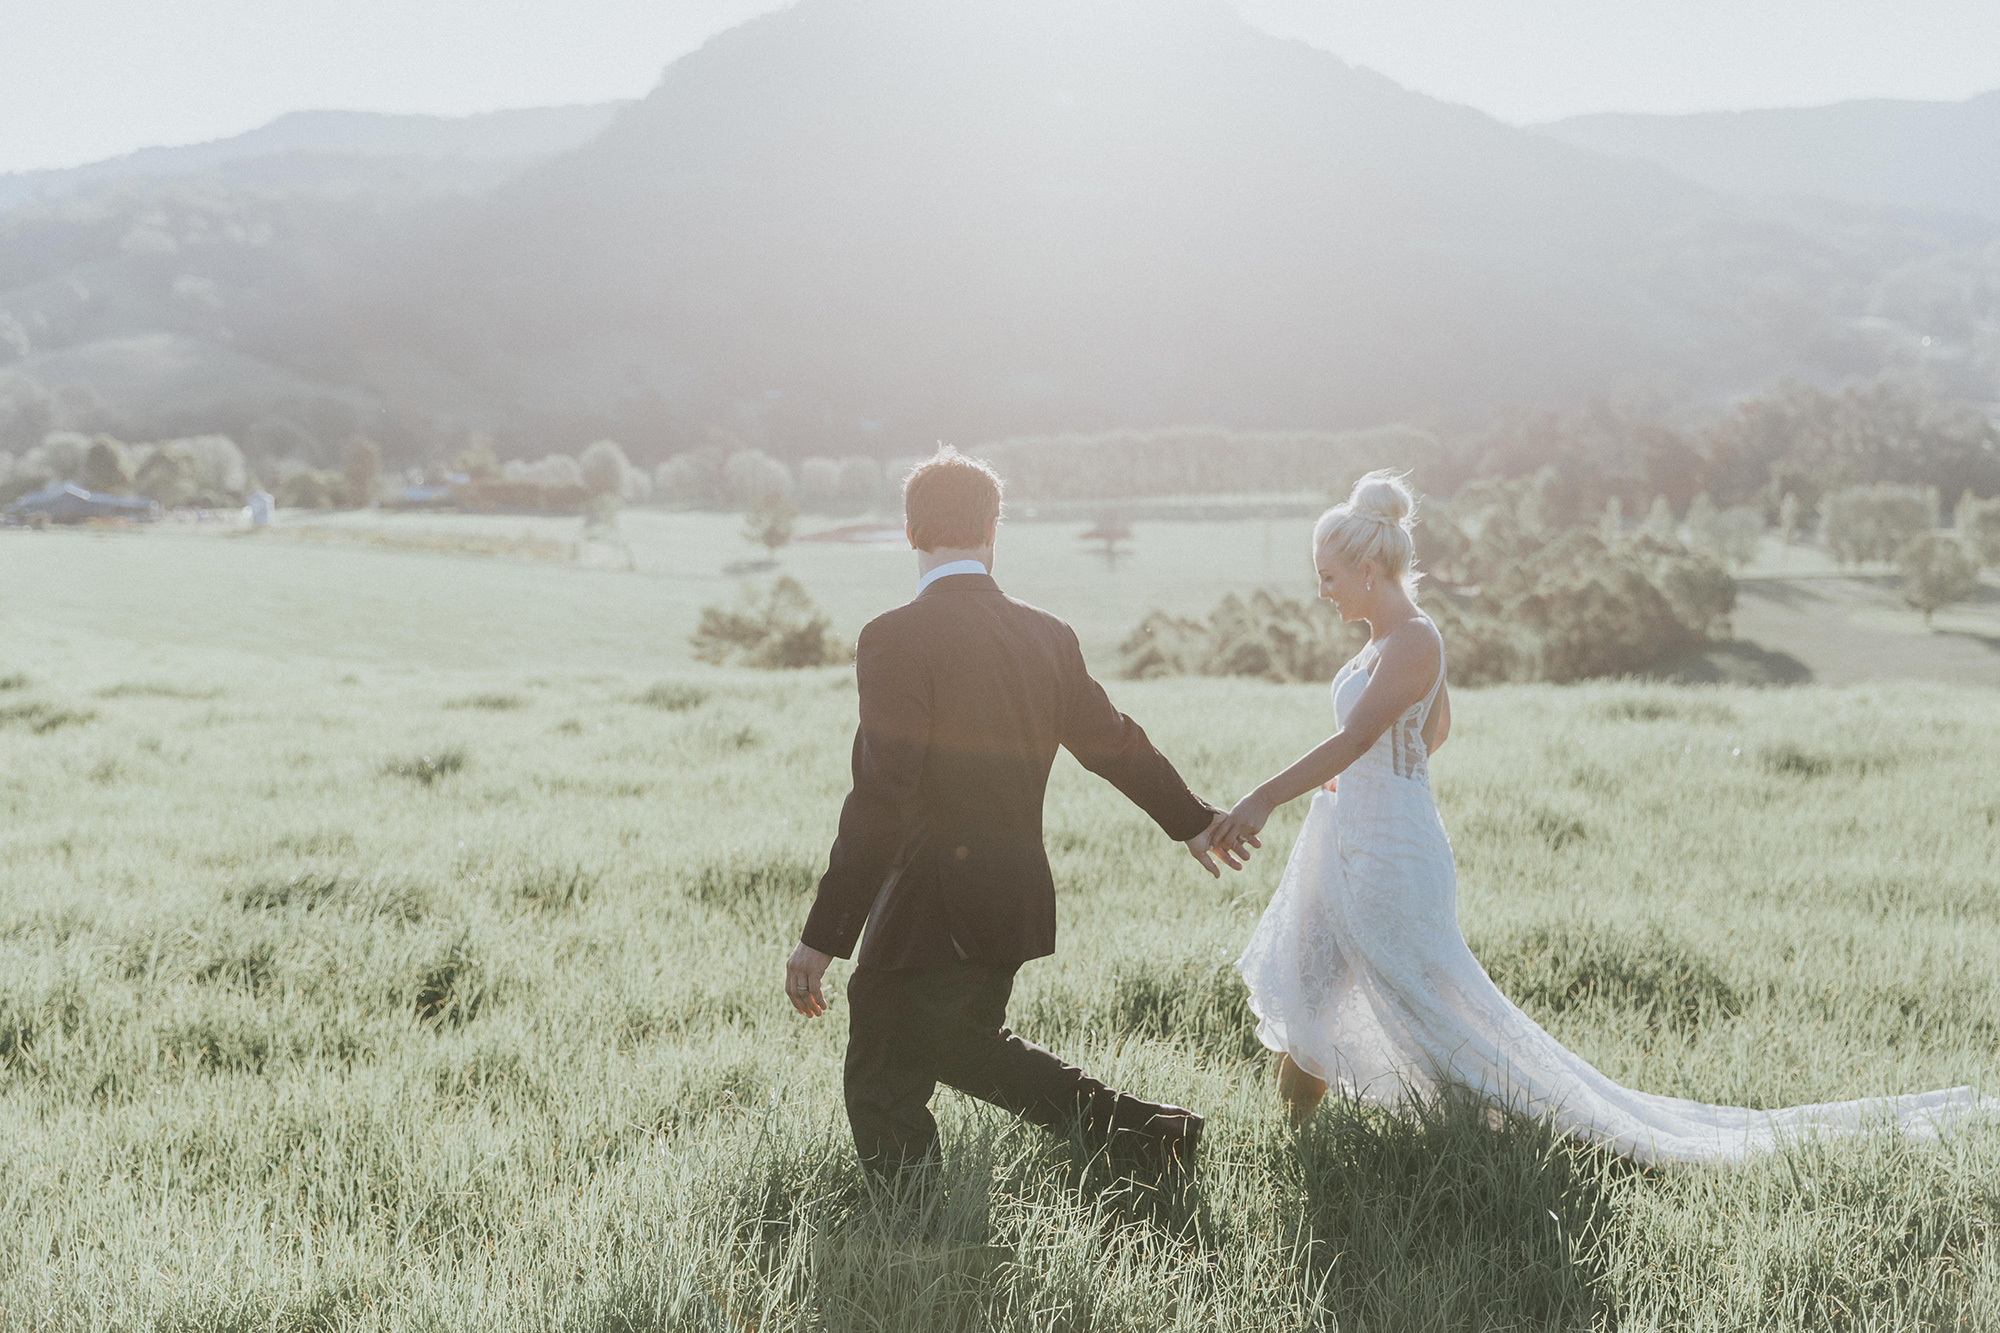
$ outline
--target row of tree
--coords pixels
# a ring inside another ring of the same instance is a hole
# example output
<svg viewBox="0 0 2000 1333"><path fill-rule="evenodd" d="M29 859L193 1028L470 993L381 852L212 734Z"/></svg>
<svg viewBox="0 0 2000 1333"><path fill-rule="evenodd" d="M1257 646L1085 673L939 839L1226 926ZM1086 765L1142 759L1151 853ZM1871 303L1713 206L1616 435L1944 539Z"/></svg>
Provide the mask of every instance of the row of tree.
<svg viewBox="0 0 2000 1333"><path fill-rule="evenodd" d="M1581 523L1616 497L1633 513L1662 495L1674 512L1684 512L1703 493L1719 508L1753 507L1767 524L1798 532L1819 525L1827 497L1858 487L1885 485L1935 489L1943 495L2000 496L2000 427L1980 405L1953 399L1926 380L1905 375L1887 375L1830 388L1785 381L1705 419L1661 404L1597 402L1566 412L1517 412L1503 415L1489 429L1457 442L1438 473L1420 475L1428 490L1448 494L1481 477L1528 477L1554 465L1562 485L1547 500L1566 523Z"/></svg>
<svg viewBox="0 0 2000 1333"><path fill-rule="evenodd" d="M756 449L729 450L717 446L676 454L655 471L654 499L665 504L702 509L750 508L772 496L781 496L805 511L832 515L867 513L892 497L891 482L902 470L897 461L887 465L868 455L842 458L807 457L795 468Z"/></svg>
<svg viewBox="0 0 2000 1333"><path fill-rule="evenodd" d="M100 493L144 496L170 509L185 506L224 506L238 504L253 484L242 452L230 437L212 434L131 445L107 435L90 437L71 432L51 432L38 444L16 457L0 451L0 497L11 499L57 482L73 482Z"/></svg>
<svg viewBox="0 0 2000 1333"><path fill-rule="evenodd" d="M714 447L675 455L649 473L633 463L619 443L597 440L574 456L554 452L536 460L498 460L488 439L476 438L445 468L433 469L422 478L438 484L456 482L470 488L469 503L499 500L517 507L564 508L613 498L625 504L658 503L687 508L754 511L767 516L782 513L860 514L876 509L890 495L883 463L871 457L807 458L795 469L757 450Z"/></svg>

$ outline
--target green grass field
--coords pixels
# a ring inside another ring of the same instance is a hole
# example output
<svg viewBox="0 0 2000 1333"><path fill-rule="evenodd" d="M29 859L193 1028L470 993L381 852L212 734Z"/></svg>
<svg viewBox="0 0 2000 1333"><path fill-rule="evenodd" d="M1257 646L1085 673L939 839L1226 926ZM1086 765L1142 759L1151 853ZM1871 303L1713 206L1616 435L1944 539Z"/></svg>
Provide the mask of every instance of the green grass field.
<svg viewBox="0 0 2000 1333"><path fill-rule="evenodd" d="M67 533L0 538L0 1169L0 1329L1753 1329L2000 1328L2000 1128L1927 1147L1880 1139L1811 1146L1736 1168L1653 1174L1448 1103L1415 1124L1331 1104L1301 1140L1286 1132L1229 963L1275 883L1296 808L1248 873L1212 883L1117 795L1061 760L1048 831L1062 897L1060 954L1022 972L1016 1026L1123 1086L1209 1113L1204 1169L1186 1198L1164 1199L951 1092L938 1098L952 1156L942 1197L902 1208L865 1190L839 1112L840 1023L798 1020L777 985L845 790L852 673L728 674L686 664L691 608L729 593L734 530L626 518L639 572L255 538ZM1760 691L1631 684L1463 691L1434 779L1461 866L1460 919L1495 979L1564 1042L1620 1080L1661 1093L1764 1106L1969 1083L2000 1093L2000 698L1985 689L1902 682ZM1201 791L1226 800L1325 733L1324 689L1193 679L1111 686ZM1114 572L1026 524L1009 535L1010 587L1078 618L1094 651L1169 594L1200 611L1243 571L1161 526ZM783 554L848 632L909 588L907 553L803 546Z"/></svg>

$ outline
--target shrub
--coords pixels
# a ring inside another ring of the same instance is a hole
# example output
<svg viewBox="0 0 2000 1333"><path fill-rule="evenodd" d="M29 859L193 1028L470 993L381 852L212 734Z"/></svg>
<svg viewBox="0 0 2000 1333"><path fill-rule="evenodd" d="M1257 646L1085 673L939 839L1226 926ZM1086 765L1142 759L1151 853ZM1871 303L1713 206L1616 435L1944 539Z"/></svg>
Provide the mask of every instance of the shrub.
<svg viewBox="0 0 2000 1333"><path fill-rule="evenodd" d="M780 577L761 593L746 587L736 610L712 606L703 609L698 627L690 641L696 659L716 665L738 665L768 669L802 668L851 661L852 648L832 633L830 618L820 611L800 584L788 577Z"/></svg>
<svg viewBox="0 0 2000 1333"><path fill-rule="evenodd" d="M1735 582L1716 560L1642 529L1630 538L1603 534L1596 526L1550 527L1538 479L1471 485L1449 506L1432 506L1417 531L1424 535L1418 558L1440 577L1424 585L1423 604L1446 638L1452 681L1467 685L1512 680L1563 682L1644 672L1665 658L1690 650L1726 624L1736 596ZM1122 647L1128 677L1186 673L1259 676L1274 680L1326 680L1361 644L1358 630L1342 629L1332 615L1267 593L1249 599L1225 598L1205 624L1153 612Z"/></svg>
<svg viewBox="0 0 2000 1333"><path fill-rule="evenodd" d="M1680 558L1650 542L1631 548L1608 547L1595 533L1574 528L1532 555L1519 571L1518 587L1484 590L1474 606L1502 623L1526 629L1531 646L1527 677L1556 683L1641 672L1664 658L1690 649L1704 639L1716 618L1709 589L1726 585L1733 605L1733 584L1706 558Z"/></svg>
<svg viewBox="0 0 2000 1333"><path fill-rule="evenodd" d="M1897 557L1903 580L1902 594L1907 603L1923 612L1927 626L1938 608L1974 598L1979 588L1977 560L1962 540L1933 532L1927 532L1906 543Z"/></svg>
<svg viewBox="0 0 2000 1333"><path fill-rule="evenodd" d="M1915 538L1936 528L1938 512L1937 493L1910 486L1854 486L1826 498L1823 505L1822 539L1828 550L1843 564L1893 560Z"/></svg>
<svg viewBox="0 0 2000 1333"><path fill-rule="evenodd" d="M1246 599L1229 593L1204 622L1170 616L1157 610L1149 614L1121 645L1121 675L1131 679L1170 675L1253 676L1277 682L1326 681L1365 642L1365 632L1343 624L1331 609L1317 603L1306 603L1259 590Z"/></svg>
<svg viewBox="0 0 2000 1333"><path fill-rule="evenodd" d="M1469 684L1501 680L1565 681L1642 672L1666 657L1691 649L1725 626L1737 598L1734 580L1714 557L1690 550L1672 536L1671 512L1657 500L1652 515L1632 535L1602 531L1596 526L1556 527L1542 495L1551 483L1546 471L1532 479L1469 485L1448 505L1431 504L1417 529L1433 580L1423 602L1446 636L1453 680Z"/></svg>

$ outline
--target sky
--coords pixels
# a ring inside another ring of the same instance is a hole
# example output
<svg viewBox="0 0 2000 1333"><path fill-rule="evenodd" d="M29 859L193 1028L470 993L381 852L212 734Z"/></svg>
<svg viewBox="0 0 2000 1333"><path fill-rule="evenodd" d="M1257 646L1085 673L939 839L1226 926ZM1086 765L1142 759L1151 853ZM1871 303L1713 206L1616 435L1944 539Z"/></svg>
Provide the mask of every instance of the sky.
<svg viewBox="0 0 2000 1333"><path fill-rule="evenodd" d="M644 96L668 64L714 32L778 4L775 0L179 0L0 0L0 172L75 165L149 146L199 142L243 132L294 109L342 109L459 115L512 107L585 103ZM1275 32L1303 38L1416 89L1520 124L1607 110L1667 112L1814 105L1866 96L1955 100L2000 87L2000 3L1991 0L1273 0L1233 0L1247 15Z"/></svg>

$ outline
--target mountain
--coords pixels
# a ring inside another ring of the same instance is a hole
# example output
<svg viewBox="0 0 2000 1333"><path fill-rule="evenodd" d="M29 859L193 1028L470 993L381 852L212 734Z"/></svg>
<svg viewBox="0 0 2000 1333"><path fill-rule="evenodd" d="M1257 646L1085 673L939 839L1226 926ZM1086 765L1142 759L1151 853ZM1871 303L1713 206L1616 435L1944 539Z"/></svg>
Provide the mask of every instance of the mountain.
<svg viewBox="0 0 2000 1333"><path fill-rule="evenodd" d="M2000 219L2000 90L1957 103L1881 100L1855 101L1817 108L1674 115L1589 115L1538 126L1547 135L1586 149L1654 162L1713 189L1750 195L1814 195L1853 203L1958 210Z"/></svg>
<svg viewBox="0 0 2000 1333"><path fill-rule="evenodd" d="M430 166L453 161L481 164L487 174L582 146L603 131L616 116L622 102L598 105L519 109L461 117L380 114L343 111L303 111L286 114L260 128L226 139L190 146L149 148L81 167L0 174L0 212L33 202L58 200L103 187L216 174L241 184L299 179L300 161L318 158L400 159Z"/></svg>
<svg viewBox="0 0 2000 1333"><path fill-rule="evenodd" d="M203 427L246 432L255 448L332 456L349 430L368 430L405 457L451 452L475 429L520 454L613 436L643 461L711 441L752 443L782 455L911 452L935 441L1179 424L1328 429L1405 421L1456 427L1504 403L1567 403L1642 381L1718 398L1790 372L1824 380L1922 360L1976 388L2000 381L1994 312L1972 302L2000 229L1968 218L1737 201L1649 164L1607 156L1421 96L1309 46L1264 35L1215 0L805 0L713 38L595 137L478 191L426 192L422 176L345 192L221 189L209 178L107 192L0 217L0 449L54 420L141 433ZM218 405L214 383L253 362L242 400ZM139 375L146 347L172 357L176 375Z"/></svg>

